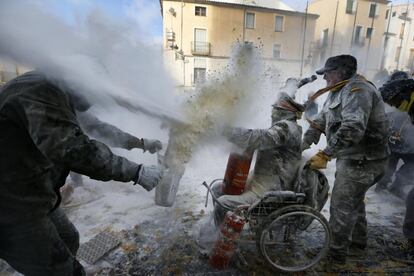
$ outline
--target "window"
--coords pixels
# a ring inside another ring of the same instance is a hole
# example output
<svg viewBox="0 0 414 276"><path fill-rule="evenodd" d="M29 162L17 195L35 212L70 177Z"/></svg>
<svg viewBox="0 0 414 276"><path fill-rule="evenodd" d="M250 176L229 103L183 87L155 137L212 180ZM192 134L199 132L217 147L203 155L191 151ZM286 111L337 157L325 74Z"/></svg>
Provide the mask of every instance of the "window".
<svg viewBox="0 0 414 276"><path fill-rule="evenodd" d="M391 10L387 9L385 19L388 19L390 11Z"/></svg>
<svg viewBox="0 0 414 276"><path fill-rule="evenodd" d="M277 16L279 15L275 16L275 31L278 32L283 32L284 26L284 17L282 16Z"/></svg>
<svg viewBox="0 0 414 276"><path fill-rule="evenodd" d="M327 47L328 45L328 41L329 29L325 29L324 31L323 29L322 36L322 47Z"/></svg>
<svg viewBox="0 0 414 276"><path fill-rule="evenodd" d="M194 83L204 83L206 79L206 68L194 68Z"/></svg>
<svg viewBox="0 0 414 276"><path fill-rule="evenodd" d="M210 45L207 41L207 30L205 29L195 28L194 31L194 41L192 46L192 50L193 54L200 55L209 55L210 53Z"/></svg>
<svg viewBox="0 0 414 276"><path fill-rule="evenodd" d="M273 47L273 58L280 58L281 56L281 45L279 44L274 44Z"/></svg>
<svg viewBox="0 0 414 276"><path fill-rule="evenodd" d="M373 29L373 28L368 27L366 31L366 38L369 39L372 37Z"/></svg>
<svg viewBox="0 0 414 276"><path fill-rule="evenodd" d="M206 7L196 6L195 7L195 16L206 16Z"/></svg>
<svg viewBox="0 0 414 276"><path fill-rule="evenodd" d="M353 14L355 10L354 7L354 6L356 2L355 0L347 0L346 11L347 14Z"/></svg>
<svg viewBox="0 0 414 276"><path fill-rule="evenodd" d="M398 62L400 57L401 51L401 47L397 47L395 55L395 62Z"/></svg>
<svg viewBox="0 0 414 276"><path fill-rule="evenodd" d="M245 27L249 29L254 29L255 27L255 14L250 12L246 12Z"/></svg>
<svg viewBox="0 0 414 276"><path fill-rule="evenodd" d="M411 47L408 61L408 65L412 71L414 59L414 49L412 48Z"/></svg>
<svg viewBox="0 0 414 276"><path fill-rule="evenodd" d="M355 32L354 43L355 44L360 45L363 43L363 39L362 41L361 36L364 34L362 33L363 27L361 26L356 26Z"/></svg>
<svg viewBox="0 0 414 276"><path fill-rule="evenodd" d="M369 17L372 18L376 17L377 15L377 4L375 3L371 3L370 6L369 13Z"/></svg>
<svg viewBox="0 0 414 276"><path fill-rule="evenodd" d="M401 39L403 39L404 35L405 27L405 23L402 23L400 28L400 32L399 37Z"/></svg>

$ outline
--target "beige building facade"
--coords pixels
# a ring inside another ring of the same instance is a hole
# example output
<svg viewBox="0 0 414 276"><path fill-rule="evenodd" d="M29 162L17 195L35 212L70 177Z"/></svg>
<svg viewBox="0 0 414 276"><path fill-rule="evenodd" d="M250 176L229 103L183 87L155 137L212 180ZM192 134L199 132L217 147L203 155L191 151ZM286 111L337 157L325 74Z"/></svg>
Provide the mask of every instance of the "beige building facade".
<svg viewBox="0 0 414 276"><path fill-rule="evenodd" d="M413 24L414 14L414 4L395 5L389 5L386 15L386 22L385 43L383 59L383 68L392 73L395 70L401 70L414 73L414 28Z"/></svg>
<svg viewBox="0 0 414 276"><path fill-rule="evenodd" d="M16 77L17 76L29 71L29 68L28 68L24 66L18 65L14 63L5 61L6 60L0 60L0 86L4 84L8 81Z"/></svg>
<svg viewBox="0 0 414 276"><path fill-rule="evenodd" d="M381 58L384 46L385 18L387 10L387 0L312 0L309 6L309 12L317 14L320 16L316 24L316 28L312 54L314 66L319 66L323 64L327 57L340 54L353 54L358 60L358 67L359 72L371 77L380 70L381 64Z"/></svg>
<svg viewBox="0 0 414 276"><path fill-rule="evenodd" d="M164 47L164 59L166 66L174 77L178 85L187 87L192 86L198 81L204 80L209 73L220 69L227 65L231 52L232 45L236 42L250 42L259 48L266 65L272 65L279 69L280 78L291 76L298 77L302 74L310 73L310 51L316 23L317 15L298 12L283 3L278 1L260 0L251 1L245 0L218 0L214 1L188 0L160 0L163 20Z"/></svg>

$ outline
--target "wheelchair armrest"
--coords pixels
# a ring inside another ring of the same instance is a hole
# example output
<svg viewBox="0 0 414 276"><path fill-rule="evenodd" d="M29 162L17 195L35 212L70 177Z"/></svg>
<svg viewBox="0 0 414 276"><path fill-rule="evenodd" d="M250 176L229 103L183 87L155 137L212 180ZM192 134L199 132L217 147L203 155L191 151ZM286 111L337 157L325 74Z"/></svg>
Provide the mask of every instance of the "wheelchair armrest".
<svg viewBox="0 0 414 276"><path fill-rule="evenodd" d="M306 195L303 193L296 193L292 191L269 191L264 194L263 200L270 199L273 201L274 200L278 202L285 202L289 201L302 202L305 200Z"/></svg>

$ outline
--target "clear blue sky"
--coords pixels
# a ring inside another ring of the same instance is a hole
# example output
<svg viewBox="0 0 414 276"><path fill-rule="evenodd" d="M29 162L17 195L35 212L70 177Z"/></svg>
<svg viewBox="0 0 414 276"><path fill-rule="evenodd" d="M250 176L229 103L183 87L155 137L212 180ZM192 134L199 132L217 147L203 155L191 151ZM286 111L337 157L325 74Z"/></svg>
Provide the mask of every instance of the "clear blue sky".
<svg viewBox="0 0 414 276"><path fill-rule="evenodd" d="M109 15L121 19L125 18L134 22L146 30L151 35L155 38L162 36L162 20L160 12L159 0L46 0L32 0L39 3L40 3L52 12L61 16L69 23L74 23L78 16L83 16L92 10L98 8L102 10ZM304 11L307 0L281 0L293 8L300 11ZM393 0L392 4L403 4L407 3L407 0ZM409 0L410 4L414 2L414 0Z"/></svg>

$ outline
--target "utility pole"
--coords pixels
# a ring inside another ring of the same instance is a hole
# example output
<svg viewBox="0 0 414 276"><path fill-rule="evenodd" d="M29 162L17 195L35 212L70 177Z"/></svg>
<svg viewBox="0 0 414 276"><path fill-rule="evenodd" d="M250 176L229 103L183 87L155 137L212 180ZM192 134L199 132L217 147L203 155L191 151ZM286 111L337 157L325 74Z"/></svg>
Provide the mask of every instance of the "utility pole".
<svg viewBox="0 0 414 276"><path fill-rule="evenodd" d="M333 48L335 37L336 27L338 11L339 4L339 0L337 2L335 17L334 22L334 23L332 39L330 47L330 55L331 57L333 52Z"/></svg>
<svg viewBox="0 0 414 276"><path fill-rule="evenodd" d="M353 26L352 30L351 41L350 52L352 53L354 42L355 27L356 27L357 16L358 12L359 3L357 0L356 4L356 8L354 18Z"/></svg>
<svg viewBox="0 0 414 276"><path fill-rule="evenodd" d="M386 32L384 41L384 45L382 57L381 63L380 67L382 71L383 70L385 66L386 51L388 46L389 34L390 23L392 15L393 5L394 4L391 4L390 9L388 15L388 20Z"/></svg>
<svg viewBox="0 0 414 276"><path fill-rule="evenodd" d="M409 0L407 2L406 14L404 20L402 33L400 39L399 54L397 62L396 70L399 70L399 65L401 57L402 49L403 40L404 40L405 29L407 21L409 6Z"/></svg>
<svg viewBox="0 0 414 276"><path fill-rule="evenodd" d="M304 25L303 42L302 47L301 60L300 77L301 78L302 78L303 70L304 59L304 55L306 40L307 25L308 7L309 2L308 0L306 4L305 17Z"/></svg>

